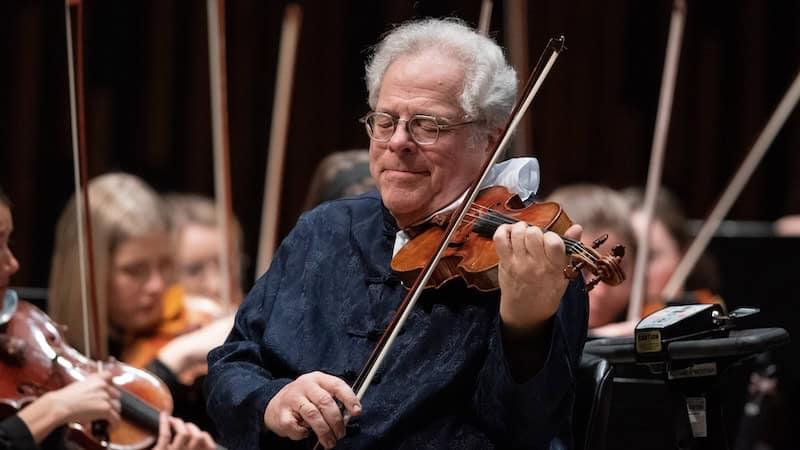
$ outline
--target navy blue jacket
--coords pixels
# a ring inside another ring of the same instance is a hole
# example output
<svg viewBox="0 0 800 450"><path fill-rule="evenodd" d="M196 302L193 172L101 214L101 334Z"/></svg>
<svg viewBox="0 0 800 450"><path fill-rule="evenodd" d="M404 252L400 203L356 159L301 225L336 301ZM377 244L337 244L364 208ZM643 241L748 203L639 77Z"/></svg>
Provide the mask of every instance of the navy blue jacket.
<svg viewBox="0 0 800 450"><path fill-rule="evenodd" d="M260 278L239 309L232 332L225 343L209 353L208 412L217 425L223 444L230 449L280 449L309 448L309 442L293 442L270 433L263 424L263 415L269 401L283 387L305 372L321 371L340 377L351 385L406 292L389 267L397 225L375 192L363 196L326 203L302 216L294 230L281 244L267 273ZM587 330L588 300L579 284L571 283L552 322L544 367L534 376L521 384L513 381L503 351L499 320L499 292L483 293L468 289L457 280L440 289L424 292L362 401L363 413L349 422L346 437L338 442L337 449L570 448L575 376Z"/></svg>

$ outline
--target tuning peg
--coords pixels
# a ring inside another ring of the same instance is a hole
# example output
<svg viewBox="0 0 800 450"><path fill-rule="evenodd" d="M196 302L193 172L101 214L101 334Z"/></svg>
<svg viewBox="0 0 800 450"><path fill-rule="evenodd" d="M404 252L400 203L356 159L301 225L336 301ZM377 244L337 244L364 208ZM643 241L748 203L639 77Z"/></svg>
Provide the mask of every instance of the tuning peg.
<svg viewBox="0 0 800 450"><path fill-rule="evenodd" d="M593 241L591 245L593 249L597 249L604 243L605 243L608 238L608 234L604 234L598 238Z"/></svg>
<svg viewBox="0 0 800 450"><path fill-rule="evenodd" d="M601 280L599 277L596 277L591 280L585 285L585 291L588 292L592 290Z"/></svg>
<svg viewBox="0 0 800 450"><path fill-rule="evenodd" d="M584 261L578 261L570 264L562 270L566 279L572 280L576 279L580 269L581 269L584 264Z"/></svg>
<svg viewBox="0 0 800 450"><path fill-rule="evenodd" d="M611 254L616 257L622 258L625 254L625 247L620 244L616 244L612 249Z"/></svg>

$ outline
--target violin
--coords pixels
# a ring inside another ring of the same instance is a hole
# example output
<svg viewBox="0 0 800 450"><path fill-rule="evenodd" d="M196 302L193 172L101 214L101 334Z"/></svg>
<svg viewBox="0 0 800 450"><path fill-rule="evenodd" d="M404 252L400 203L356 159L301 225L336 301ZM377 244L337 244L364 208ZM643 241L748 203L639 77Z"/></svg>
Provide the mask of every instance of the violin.
<svg viewBox="0 0 800 450"><path fill-rule="evenodd" d="M499 290L497 270L499 258L494 248L493 234L500 225L523 221L530 225L562 235L567 253L573 256L578 261L565 268L565 276L573 280L580 269L586 268L596 277L586 284L587 292L601 281L611 285L618 285L626 278L620 264L624 253L624 246L616 245L608 256L600 256L595 249L604 243L604 238L596 240L590 249L579 241L565 237L563 233L573 224L558 203L543 202L525 206L521 199L503 186L493 186L480 191L463 220L458 226L439 263L435 268L425 288L437 288L455 278L463 278L468 286L483 291ZM392 259L391 265L406 286L410 286L434 254L437 245L442 241L445 230L434 221L423 231L408 242ZM439 220L439 225L448 225Z"/></svg>
<svg viewBox="0 0 800 450"><path fill-rule="evenodd" d="M71 383L82 380L98 371L98 362L88 358L67 344L62 337L63 327L30 303L19 301L16 309L8 322L0 327L0 406L4 413L14 413L45 393L59 389ZM158 435L160 410L171 414L173 406L171 394L164 383L149 372L113 360L102 363L103 369L111 373L113 384L121 391L121 423L113 428L104 427L89 423L70 423L67 439L86 449L122 449L137 450L149 448L155 444Z"/></svg>

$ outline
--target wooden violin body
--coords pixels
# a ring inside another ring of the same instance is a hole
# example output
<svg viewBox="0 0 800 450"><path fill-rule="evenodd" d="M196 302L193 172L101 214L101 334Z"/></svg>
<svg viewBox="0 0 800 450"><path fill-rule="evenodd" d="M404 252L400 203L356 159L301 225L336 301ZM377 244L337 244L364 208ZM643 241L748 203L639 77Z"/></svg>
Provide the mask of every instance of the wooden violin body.
<svg viewBox="0 0 800 450"><path fill-rule="evenodd" d="M515 195L502 186L494 186L482 190L459 226L425 287L438 287L455 278L463 278L468 285L481 291L490 291L498 289L497 267L499 259L494 247L493 234L501 224L512 224L520 221L562 235L573 224L558 203L550 202L537 203L527 206ZM391 266L399 275L405 285L410 286L433 255L445 232L443 227L432 225L409 241L392 259ZM590 290L599 280L611 285L620 284L626 277L619 266L625 250L617 245L611 255L601 257L593 249L585 247L579 242L564 237L567 252L579 259L579 263L566 269L566 274L573 278L580 267L585 266L598 277L587 286Z"/></svg>
<svg viewBox="0 0 800 450"><path fill-rule="evenodd" d="M9 321L0 328L0 405L4 416L14 413L45 393L61 388L71 383L82 380L98 370L98 363L86 357L66 343L62 337L62 327L54 322L43 312L27 302L20 301L17 310ZM114 385L121 391L122 419L119 425L100 433L89 423L70 424L71 432L69 438L83 448L92 449L118 449L135 450L149 448L154 444L158 435L158 419L159 411L171 412L173 407L171 394L162 381L150 373L115 361L103 363L103 369L111 372Z"/></svg>

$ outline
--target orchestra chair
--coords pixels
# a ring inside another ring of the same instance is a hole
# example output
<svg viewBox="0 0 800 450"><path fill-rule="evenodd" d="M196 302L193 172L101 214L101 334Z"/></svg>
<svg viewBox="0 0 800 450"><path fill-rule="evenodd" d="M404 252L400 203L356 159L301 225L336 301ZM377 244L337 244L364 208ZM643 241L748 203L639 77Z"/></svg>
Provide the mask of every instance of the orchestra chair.
<svg viewBox="0 0 800 450"><path fill-rule="evenodd" d="M607 425L608 425L611 404L614 373L613 365L607 360L584 352L577 372L576 393L573 418L573 427L576 450L605 450Z"/></svg>

